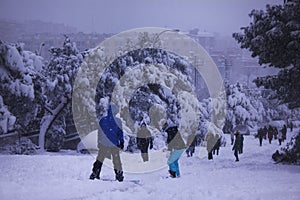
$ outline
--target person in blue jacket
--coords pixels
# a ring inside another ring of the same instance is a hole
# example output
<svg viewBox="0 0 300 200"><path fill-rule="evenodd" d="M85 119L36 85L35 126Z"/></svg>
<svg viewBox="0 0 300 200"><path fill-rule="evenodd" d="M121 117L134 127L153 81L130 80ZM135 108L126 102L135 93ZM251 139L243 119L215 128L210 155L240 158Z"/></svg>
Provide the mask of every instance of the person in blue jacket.
<svg viewBox="0 0 300 200"><path fill-rule="evenodd" d="M124 178L122 168L122 164L120 158L120 149L124 149L124 139L121 120L115 116L118 112L118 108L111 103L108 108L107 115L101 118L99 122L98 135L98 147L99 149L97 158L93 165L92 173L89 178L93 180L96 179L100 179L100 174L103 163L105 158L112 158L115 174L116 180L121 182Z"/></svg>
<svg viewBox="0 0 300 200"><path fill-rule="evenodd" d="M179 163L178 162L182 154L185 150L186 146L178 130L178 126L172 123L169 123L165 122L162 128L163 131L167 133L167 147L169 152L170 150L170 155L168 159L167 163L169 167L169 171L171 178L180 177Z"/></svg>

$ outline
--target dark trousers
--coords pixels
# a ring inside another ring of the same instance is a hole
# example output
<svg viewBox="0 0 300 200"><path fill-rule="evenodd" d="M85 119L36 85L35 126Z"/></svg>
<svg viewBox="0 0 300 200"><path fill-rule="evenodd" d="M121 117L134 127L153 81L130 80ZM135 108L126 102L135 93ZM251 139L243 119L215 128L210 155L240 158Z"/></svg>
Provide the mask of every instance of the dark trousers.
<svg viewBox="0 0 300 200"><path fill-rule="evenodd" d="M234 150L234 155L236 159L236 161L239 161L238 155L239 153L237 149Z"/></svg>
<svg viewBox="0 0 300 200"><path fill-rule="evenodd" d="M188 157L192 157L194 152L195 152L195 147L193 146L191 146L187 148L186 151Z"/></svg>
<svg viewBox="0 0 300 200"><path fill-rule="evenodd" d="M243 146L241 146L239 150L239 153L242 154L243 152Z"/></svg>
<svg viewBox="0 0 300 200"><path fill-rule="evenodd" d="M262 137L260 138L259 139L260 146L262 146L262 142L263 138Z"/></svg>
<svg viewBox="0 0 300 200"><path fill-rule="evenodd" d="M213 159L213 155L211 150L209 153L208 151L208 159L211 160Z"/></svg>
<svg viewBox="0 0 300 200"><path fill-rule="evenodd" d="M219 148L214 148L213 151L213 155L216 155L214 154L218 155L219 153Z"/></svg>
<svg viewBox="0 0 300 200"><path fill-rule="evenodd" d="M139 149L141 150L141 155L144 162L149 161L148 149L149 147L149 142L144 142L146 143L141 143L143 144L139 145Z"/></svg>

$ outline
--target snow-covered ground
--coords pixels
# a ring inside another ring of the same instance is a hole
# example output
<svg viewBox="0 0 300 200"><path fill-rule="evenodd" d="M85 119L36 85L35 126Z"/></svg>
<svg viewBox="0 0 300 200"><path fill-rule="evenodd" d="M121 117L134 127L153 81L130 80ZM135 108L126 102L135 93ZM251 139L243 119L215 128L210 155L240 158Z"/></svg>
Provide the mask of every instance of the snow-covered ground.
<svg viewBox="0 0 300 200"><path fill-rule="evenodd" d="M229 140L229 136L227 135L227 146L220 149L220 154L210 161L203 155L204 147L197 147L195 156L191 158L187 158L185 153L180 160L181 177L173 179L167 177L167 167L153 172L139 174L125 173L125 179L137 179L141 180L141 184L137 184L130 182L109 182L96 180L92 181L88 179L90 174L94 157L87 155L78 154L74 152L68 151L58 153L46 153L42 155L27 156L21 155L0 155L0 199L5 200L19 199L34 200L36 199L41 200L93 199L97 200L122 199L200 199L204 200L209 199L216 199L229 200L240 199L244 200L289 199L300 199L300 167L291 165L274 164L271 158L272 153L278 148L278 141L274 141L271 145L265 140L263 146L259 148L259 141L252 136L246 136L244 143L244 152L240 157L240 162L234 162L234 157ZM101 174L102 178L114 178L113 170L107 167L104 167Z"/></svg>

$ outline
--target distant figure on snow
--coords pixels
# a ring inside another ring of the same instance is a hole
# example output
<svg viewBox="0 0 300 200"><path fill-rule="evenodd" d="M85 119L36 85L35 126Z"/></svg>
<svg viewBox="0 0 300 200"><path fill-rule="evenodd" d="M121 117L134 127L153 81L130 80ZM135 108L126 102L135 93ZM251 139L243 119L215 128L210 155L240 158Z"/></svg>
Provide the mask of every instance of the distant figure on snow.
<svg viewBox="0 0 300 200"><path fill-rule="evenodd" d="M262 131L264 139L266 139L267 134L268 130L269 129L265 126L264 125L263 132Z"/></svg>
<svg viewBox="0 0 300 200"><path fill-rule="evenodd" d="M118 113L117 107L111 104L108 108L107 112L107 116L101 118L99 122L98 135L98 147L99 149L97 158L93 165L92 173L89 178L93 180L96 179L100 179L100 174L103 163L105 158L111 159L112 156L112 161L114 166L115 178L120 182L122 182L124 178L122 168L120 157L120 149L124 149L124 140L123 136L122 123L120 119L114 116Z"/></svg>
<svg viewBox="0 0 300 200"><path fill-rule="evenodd" d="M214 135L210 130L206 135L205 141L206 139L207 143L207 148L208 156L208 160L212 160L213 159L213 155L212 153L214 146L216 142Z"/></svg>
<svg viewBox="0 0 300 200"><path fill-rule="evenodd" d="M195 151L196 142L197 142L196 138L194 134L190 134L188 137L187 142L187 144L190 146L186 149L187 157L192 157Z"/></svg>
<svg viewBox="0 0 300 200"><path fill-rule="evenodd" d="M179 163L178 162L180 158L186 147L184 142L178 130L178 126L170 122L169 123L165 121L163 123L162 130L167 133L167 147L169 152L170 150L170 155L168 159L167 163L169 167L169 171L171 178L180 177Z"/></svg>
<svg viewBox="0 0 300 200"><path fill-rule="evenodd" d="M235 161L238 162L239 160L238 154L239 154L241 146L242 140L242 136L239 131L236 131L236 137L234 145L232 149L233 151L234 149L234 155L236 159Z"/></svg>
<svg viewBox="0 0 300 200"><path fill-rule="evenodd" d="M258 131L257 136L258 137L260 146L262 146L263 136L263 130L261 127Z"/></svg>
<svg viewBox="0 0 300 200"><path fill-rule="evenodd" d="M268 134L269 144L271 144L273 137L273 127L270 125L268 129Z"/></svg>
<svg viewBox="0 0 300 200"><path fill-rule="evenodd" d="M149 161L148 150L148 148L152 149L153 147L153 139L150 132L147 127L146 123L144 122L142 122L140 127L137 133L137 146L141 151L141 155L144 162Z"/></svg>
<svg viewBox="0 0 300 200"><path fill-rule="evenodd" d="M284 125L281 131L282 131L282 142L284 142L286 138L287 132L287 127L284 123Z"/></svg>
<svg viewBox="0 0 300 200"><path fill-rule="evenodd" d="M279 131L278 136L278 140L280 146L282 142L282 138L283 136L282 131Z"/></svg>

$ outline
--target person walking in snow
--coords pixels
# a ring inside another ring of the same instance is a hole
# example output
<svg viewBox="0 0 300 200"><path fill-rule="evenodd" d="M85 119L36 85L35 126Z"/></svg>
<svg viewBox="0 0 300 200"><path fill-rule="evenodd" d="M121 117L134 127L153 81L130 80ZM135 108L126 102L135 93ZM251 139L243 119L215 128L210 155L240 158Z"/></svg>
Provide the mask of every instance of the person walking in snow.
<svg viewBox="0 0 300 200"><path fill-rule="evenodd" d="M277 140L278 135L278 131L277 127L273 127L274 140Z"/></svg>
<svg viewBox="0 0 300 200"><path fill-rule="evenodd" d="M242 139L241 135L239 131L236 131L236 137L234 145L232 149L234 151L234 155L236 159L235 161L238 162L239 160L238 154L239 154L241 146L242 140Z"/></svg>
<svg viewBox="0 0 300 200"><path fill-rule="evenodd" d="M122 123L120 119L114 116L118 113L118 109L114 104L110 104L107 111L107 115L103 117L99 120L98 137L98 147L99 149L97 158L93 165L92 172L90 176L90 180L100 179L100 174L103 163L105 158L112 158L113 166L114 166L115 178L120 182L122 182L124 178L122 168L120 157L120 149L124 149L124 140L123 136Z"/></svg>
<svg viewBox="0 0 300 200"><path fill-rule="evenodd" d="M194 134L190 134L188 137L187 142L187 144L190 146L186 149L187 157L192 157L195 151L196 142L197 142L196 138Z"/></svg>
<svg viewBox="0 0 300 200"><path fill-rule="evenodd" d="M281 131L282 131L282 141L283 143L286 138L287 131L287 127L284 123L284 125Z"/></svg>
<svg viewBox="0 0 300 200"><path fill-rule="evenodd" d="M263 132L262 131L264 139L266 139L267 134L268 130L269 129L265 126L264 125Z"/></svg>
<svg viewBox="0 0 300 200"><path fill-rule="evenodd" d="M290 129L291 133L293 130L293 126L294 126L291 120L290 122Z"/></svg>
<svg viewBox="0 0 300 200"><path fill-rule="evenodd" d="M268 134L269 144L271 144L273 137L273 127L270 125L268 129Z"/></svg>
<svg viewBox="0 0 300 200"><path fill-rule="evenodd" d="M141 151L141 155L144 162L149 161L148 148L152 149L153 147L153 139L149 130L145 122L142 122L140 128L137 133L137 146Z"/></svg>
<svg viewBox="0 0 300 200"><path fill-rule="evenodd" d="M259 138L259 142L260 146L262 146L263 136L263 130L261 127L258 131L257 137Z"/></svg>
<svg viewBox="0 0 300 200"><path fill-rule="evenodd" d="M209 131L206 135L206 138L205 139L207 143L207 144L208 160L212 160L213 159L213 155L212 153L214 146L216 142L215 138L213 133Z"/></svg>
<svg viewBox="0 0 300 200"><path fill-rule="evenodd" d="M169 167L169 171L171 178L180 177L179 163L178 162L180 158L186 147L186 146L178 130L178 126L169 121L169 123L165 121L163 123L162 130L167 133L167 139L166 144L167 142L167 148L169 152L170 150L170 155L168 159L167 163Z"/></svg>
<svg viewBox="0 0 300 200"><path fill-rule="evenodd" d="M283 137L282 132L283 131L279 131L278 136L278 141L280 146L282 142L282 135Z"/></svg>

